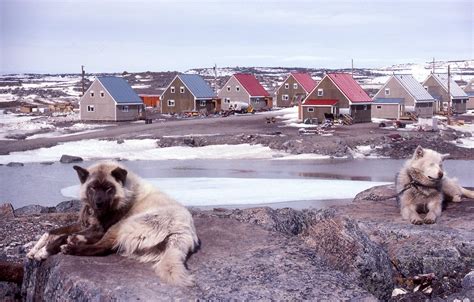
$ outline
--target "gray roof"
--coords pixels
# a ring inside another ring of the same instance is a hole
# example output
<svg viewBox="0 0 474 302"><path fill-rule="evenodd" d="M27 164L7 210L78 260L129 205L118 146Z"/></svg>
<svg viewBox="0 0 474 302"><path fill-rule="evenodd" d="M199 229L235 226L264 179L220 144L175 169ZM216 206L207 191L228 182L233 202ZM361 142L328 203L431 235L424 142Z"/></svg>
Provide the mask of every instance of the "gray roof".
<svg viewBox="0 0 474 302"><path fill-rule="evenodd" d="M394 76L408 92L410 94L414 97L417 102L420 101L433 101L434 97L428 93L426 89L411 75L394 75Z"/></svg>
<svg viewBox="0 0 474 302"><path fill-rule="evenodd" d="M452 98L467 98L468 96L451 77L450 82L450 93ZM434 76L435 80L436 78L446 92L447 91L448 79L447 75L443 74L432 74L432 76Z"/></svg>
<svg viewBox="0 0 474 302"><path fill-rule="evenodd" d="M97 78L108 92L109 92L115 101L119 104L143 104L142 100L131 87L125 79L117 77L109 76L102 76Z"/></svg>
<svg viewBox="0 0 474 302"><path fill-rule="evenodd" d="M187 87L197 99L204 99L213 98L217 97L215 93L211 88L201 76L196 74L179 74L178 76Z"/></svg>
<svg viewBox="0 0 474 302"><path fill-rule="evenodd" d="M376 104L402 104L404 103L404 99L402 98L377 98L372 101Z"/></svg>
<svg viewBox="0 0 474 302"><path fill-rule="evenodd" d="M469 97L474 96L474 91L470 92L466 92L466 93Z"/></svg>

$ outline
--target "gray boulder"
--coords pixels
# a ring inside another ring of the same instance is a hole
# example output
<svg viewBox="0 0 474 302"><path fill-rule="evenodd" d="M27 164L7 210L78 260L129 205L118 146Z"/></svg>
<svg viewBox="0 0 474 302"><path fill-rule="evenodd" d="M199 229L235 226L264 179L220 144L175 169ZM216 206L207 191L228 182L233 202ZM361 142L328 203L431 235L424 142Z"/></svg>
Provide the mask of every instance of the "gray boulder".
<svg viewBox="0 0 474 302"><path fill-rule="evenodd" d="M201 249L191 256L187 263L189 269L195 277L196 285L190 288L179 288L160 283L151 266L115 255L104 257L81 257L58 255L49 258L42 263L31 261L26 263L22 294L26 301L57 300L102 301L125 300L148 300L152 297L163 300L313 300L323 297L328 300L336 301L354 299L368 301L376 301L375 297L357 285L357 281L349 275L332 269L297 237L289 237L281 233L268 231L256 225L242 223L232 219L203 215L194 219L201 242Z"/></svg>
<svg viewBox="0 0 474 302"><path fill-rule="evenodd" d="M55 207L46 207L38 205L29 205L14 210L14 214L18 216L19 215L33 215L47 213L53 213L56 211Z"/></svg>
<svg viewBox="0 0 474 302"><path fill-rule="evenodd" d="M23 167L24 165L23 163L19 162L10 162L5 166L12 167Z"/></svg>
<svg viewBox="0 0 474 302"><path fill-rule="evenodd" d="M14 217L14 212L13 207L11 203L2 203L4 204L0 204L0 218L10 218Z"/></svg>
<svg viewBox="0 0 474 302"><path fill-rule="evenodd" d="M60 159L60 162L63 163L72 163L81 162L84 160L81 157L68 155L62 155Z"/></svg>

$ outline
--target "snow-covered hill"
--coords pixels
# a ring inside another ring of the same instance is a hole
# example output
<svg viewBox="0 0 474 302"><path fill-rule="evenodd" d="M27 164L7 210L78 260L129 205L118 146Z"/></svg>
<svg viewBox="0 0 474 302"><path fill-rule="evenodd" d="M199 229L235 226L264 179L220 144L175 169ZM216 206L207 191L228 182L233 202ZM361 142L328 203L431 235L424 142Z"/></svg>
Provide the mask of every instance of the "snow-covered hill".
<svg viewBox="0 0 474 302"><path fill-rule="evenodd" d="M9 107L16 106L20 103L48 104L67 101L72 102L77 102L81 94L81 78L79 74L63 74L57 75L35 74L11 74L7 75L0 75L0 107ZM296 67L292 68L284 67L217 67L217 88L222 87L229 76L235 73L251 73L256 75L266 89L272 93L280 86L289 72L308 72L314 79L318 80L322 78L325 72L351 72L350 68L338 69L310 68ZM407 63L378 68L354 68L354 76L364 88L371 94L375 93L393 73L400 74L411 74L421 82L432 72L432 61L421 64ZM138 93L153 94L160 94L177 73L176 71L162 72L148 72L130 73L126 72L113 74L96 74L100 75L110 75L123 76ZM447 73L449 64L453 78L462 86L474 77L474 59L467 60L435 61L435 73ZM213 67L207 68L198 68L187 70L186 73L200 74L213 86L215 74ZM86 78L86 88L89 86L95 75L89 73Z"/></svg>

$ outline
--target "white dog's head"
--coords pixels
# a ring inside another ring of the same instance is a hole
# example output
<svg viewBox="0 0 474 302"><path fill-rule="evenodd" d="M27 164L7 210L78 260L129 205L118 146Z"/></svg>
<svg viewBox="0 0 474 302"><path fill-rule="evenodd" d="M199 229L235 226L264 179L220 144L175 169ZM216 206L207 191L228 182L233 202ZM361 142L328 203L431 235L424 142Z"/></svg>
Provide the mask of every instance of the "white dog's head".
<svg viewBox="0 0 474 302"><path fill-rule="evenodd" d="M444 177L443 162L450 154L441 154L433 150L429 149L425 149L420 146L418 146L415 151L411 162L410 166L415 169L420 173L428 180L434 182L440 181Z"/></svg>

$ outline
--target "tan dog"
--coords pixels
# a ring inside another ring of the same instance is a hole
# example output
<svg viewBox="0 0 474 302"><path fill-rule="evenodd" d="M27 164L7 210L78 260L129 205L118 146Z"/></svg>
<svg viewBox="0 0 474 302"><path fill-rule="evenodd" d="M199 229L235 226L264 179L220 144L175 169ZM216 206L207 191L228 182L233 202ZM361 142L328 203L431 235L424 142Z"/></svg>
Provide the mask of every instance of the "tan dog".
<svg viewBox="0 0 474 302"><path fill-rule="evenodd" d="M463 188L453 179L446 177L443 168L443 160L450 154L441 154L435 151L418 146L415 151L413 157L406 162L397 177L396 184L396 189L399 194L398 199L402 216L414 224L433 224L440 216L442 211L443 201L447 201L460 202L463 195L469 198L474 198L474 192ZM419 213L426 213L426 216L422 219Z"/></svg>
<svg viewBox="0 0 474 302"><path fill-rule="evenodd" d="M43 259L56 252L59 246L61 251L65 254L88 256L99 256L117 252L125 256L136 259L142 262L151 262L156 272L164 282L179 285L192 285L193 281L184 264L189 252L194 251L198 245L198 239L191 214L186 208L127 170L116 162L102 162L85 169L75 165L74 168L77 172L81 182L80 196L85 208L81 213L81 219L91 227L78 232L77 227L66 227L54 230L45 234L28 254L29 258ZM67 241L63 240L67 234Z"/></svg>

